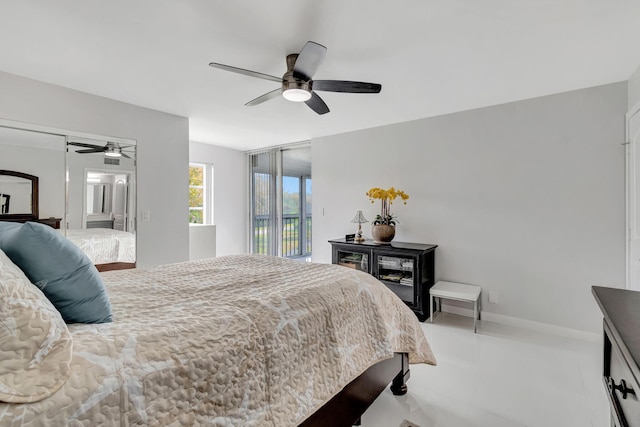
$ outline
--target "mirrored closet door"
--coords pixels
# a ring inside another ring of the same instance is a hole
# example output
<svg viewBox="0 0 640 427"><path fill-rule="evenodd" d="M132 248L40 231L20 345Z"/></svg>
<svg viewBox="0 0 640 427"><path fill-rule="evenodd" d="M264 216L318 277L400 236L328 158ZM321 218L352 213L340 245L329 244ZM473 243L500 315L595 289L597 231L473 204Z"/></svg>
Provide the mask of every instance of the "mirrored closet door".
<svg viewBox="0 0 640 427"><path fill-rule="evenodd" d="M76 137L67 137L67 152L66 156L67 180L66 236L84 250L99 268L109 269L135 265L136 202L136 141L124 141L100 140Z"/></svg>
<svg viewBox="0 0 640 427"><path fill-rule="evenodd" d="M0 126L0 170L7 171L1 180L8 183L16 179L7 173L26 174L37 178L37 186L34 190L37 194L36 198L32 199L31 183L22 186L23 190L6 186L0 189L2 206L0 210L0 220L10 221L21 216L26 220L35 220L53 218L57 219L57 225L62 228L65 206L65 136ZM23 179L23 183L28 181Z"/></svg>
<svg viewBox="0 0 640 427"><path fill-rule="evenodd" d="M136 144L134 140L96 136L31 124L0 119L0 221L37 221L57 229L84 251L99 270L105 270L135 267L136 256ZM15 180L17 175L30 178L23 180L27 185Z"/></svg>

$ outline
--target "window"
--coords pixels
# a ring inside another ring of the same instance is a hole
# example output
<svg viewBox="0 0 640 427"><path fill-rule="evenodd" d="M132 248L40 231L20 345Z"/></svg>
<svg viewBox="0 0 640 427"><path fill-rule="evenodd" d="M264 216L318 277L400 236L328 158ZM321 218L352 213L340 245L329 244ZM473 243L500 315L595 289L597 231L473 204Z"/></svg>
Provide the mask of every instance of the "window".
<svg viewBox="0 0 640 427"><path fill-rule="evenodd" d="M210 224L213 222L211 189L213 170L211 165L190 163L189 168L189 223L196 224Z"/></svg>
<svg viewBox="0 0 640 427"><path fill-rule="evenodd" d="M301 146L274 149L249 153L251 217L250 224L250 252L310 260L312 247L311 234L312 223L311 212L311 150L307 143Z"/></svg>

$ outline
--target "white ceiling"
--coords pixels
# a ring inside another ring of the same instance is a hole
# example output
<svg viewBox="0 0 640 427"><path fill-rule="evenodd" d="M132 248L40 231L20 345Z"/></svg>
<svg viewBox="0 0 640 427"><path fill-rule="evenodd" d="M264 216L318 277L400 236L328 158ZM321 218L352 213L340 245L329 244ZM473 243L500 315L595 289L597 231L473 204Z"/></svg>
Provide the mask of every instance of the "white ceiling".
<svg viewBox="0 0 640 427"><path fill-rule="evenodd" d="M190 118L190 139L244 150L305 140L317 137L626 80L640 63L637 44L640 39L640 0L398 0L394 1L286 0L269 1L167 0L3 0L0 9L0 70L7 72ZM298 52L309 39L328 47L327 56L314 78L368 81L383 84L380 95L319 92L332 111L322 117L305 106L278 98L254 107L244 107L244 103L279 86L275 83L210 68L208 63L213 61L278 76L286 72L285 55Z"/></svg>

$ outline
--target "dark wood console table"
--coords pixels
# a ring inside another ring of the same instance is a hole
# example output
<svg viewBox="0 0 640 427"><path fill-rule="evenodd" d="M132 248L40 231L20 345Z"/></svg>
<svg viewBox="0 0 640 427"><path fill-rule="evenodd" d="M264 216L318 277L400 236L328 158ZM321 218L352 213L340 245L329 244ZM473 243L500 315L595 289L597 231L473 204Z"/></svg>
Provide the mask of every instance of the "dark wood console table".
<svg viewBox="0 0 640 427"><path fill-rule="evenodd" d="M36 222L41 223L49 226L55 229L60 229L61 218L57 218L51 217L50 218L46 218L40 219L33 221Z"/></svg>
<svg viewBox="0 0 640 427"><path fill-rule="evenodd" d="M36 222L44 224L49 226L55 229L60 229L60 224L63 218L59 218L49 217L51 218L31 219L7 219L9 220L0 219L0 221L5 221L22 223L29 222Z"/></svg>
<svg viewBox="0 0 640 427"><path fill-rule="evenodd" d="M435 284L435 250L438 245L401 242L394 242L383 244L368 240L360 243L343 239L328 240L332 247L332 263L359 270L369 273L385 284L390 289L412 309L421 322L430 317L429 298L429 289Z"/></svg>
<svg viewBox="0 0 640 427"><path fill-rule="evenodd" d="M603 381L608 397L611 409L611 426L626 427L640 426L640 371L639 367L640 359L640 292L621 289L593 286L592 292L604 316L603 325L604 334L603 363Z"/></svg>

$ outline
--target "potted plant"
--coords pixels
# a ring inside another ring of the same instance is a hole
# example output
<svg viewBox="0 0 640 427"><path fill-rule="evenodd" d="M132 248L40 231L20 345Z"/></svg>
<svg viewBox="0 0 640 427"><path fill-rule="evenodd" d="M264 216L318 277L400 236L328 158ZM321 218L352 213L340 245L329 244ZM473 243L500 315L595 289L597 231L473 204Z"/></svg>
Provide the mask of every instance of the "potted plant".
<svg viewBox="0 0 640 427"><path fill-rule="evenodd" d="M400 197L404 205L410 196L401 190L397 190L393 187L386 189L375 187L368 190L366 194L373 204L378 198L381 203L381 209L372 222L372 235L375 242L386 243L392 241L395 235L395 227L398 222L397 217L390 212L390 207L395 199Z"/></svg>

